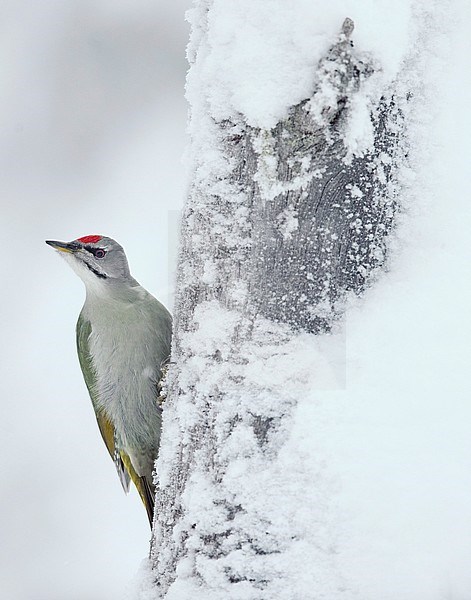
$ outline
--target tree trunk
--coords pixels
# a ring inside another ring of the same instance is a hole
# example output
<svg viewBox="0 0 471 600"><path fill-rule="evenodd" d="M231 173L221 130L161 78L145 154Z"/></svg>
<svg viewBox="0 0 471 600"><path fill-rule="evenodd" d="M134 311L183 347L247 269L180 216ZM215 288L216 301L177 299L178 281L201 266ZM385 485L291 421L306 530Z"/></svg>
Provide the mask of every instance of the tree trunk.
<svg viewBox="0 0 471 600"><path fill-rule="evenodd" d="M337 329L349 295L360 295L386 266L388 238L397 209L393 167L404 146L400 140L401 116L393 98L377 98L375 106L367 106L372 134L368 150L355 153L349 144L349 123L360 92L376 68L356 53L351 40L353 22L346 18L340 34L318 66L313 95L290 109L288 116L270 130L248 126L243 113L222 121L215 119L197 85L199 56L206 51L204 31L194 43L189 80L191 104L191 184L183 216L176 296L174 342L157 475L156 515L151 552L156 598L302 598L306 585L335 577L335 549L328 522L321 523L327 507L303 514L310 503L311 467L295 461L290 433L297 400L313 383L302 356L311 351L311 338ZM317 590L318 597L336 598L342 589L339 581L335 590ZM307 547L316 561L307 571L302 558ZM317 534L303 525L312 518L318 521ZM202 5L194 18L207 19L207 9ZM316 504L328 504L328 497L319 497Z"/></svg>

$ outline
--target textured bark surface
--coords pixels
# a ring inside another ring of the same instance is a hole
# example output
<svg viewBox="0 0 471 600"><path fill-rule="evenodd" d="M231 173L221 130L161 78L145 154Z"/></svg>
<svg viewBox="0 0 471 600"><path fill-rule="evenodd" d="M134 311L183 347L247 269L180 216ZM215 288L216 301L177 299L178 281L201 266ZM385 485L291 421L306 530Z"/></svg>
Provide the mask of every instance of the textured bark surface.
<svg viewBox="0 0 471 600"><path fill-rule="evenodd" d="M278 516L262 505L250 506L242 490L226 475L233 461L245 458L269 482L263 491L270 506L273 462L286 439L296 398L275 387L271 389L246 380L244 369L258 351L268 360L271 351L288 343L293 330L321 334L331 329L342 312L347 295L361 294L387 262L387 237L393 226L396 209L394 174L395 157L400 148L397 123L401 119L392 98L380 98L372 109L375 141L363 156L351 156L344 136L351 102L373 71L373 66L356 55L350 39L354 24L347 19L338 40L318 67L316 88L312 96L291 109L289 116L270 131L249 127L242 116L231 121L215 122L201 104L192 115L206 125L206 140L192 140L193 179L183 218L176 300L173 365L170 371L157 490L156 517L151 558L154 571L157 597L165 597L172 589L176 595L179 578L194 579L221 594L225 584L243 585L244 597L271 598L281 574L270 567L270 560L290 545L290 534L271 526ZM227 328L214 334L208 329L207 314L214 309L215 323L223 312ZM234 443L237 431L251 432L251 451ZM209 486L210 506L196 507L199 486ZM213 581L208 581L209 564L217 565ZM209 152L217 158L209 167L205 163Z"/></svg>

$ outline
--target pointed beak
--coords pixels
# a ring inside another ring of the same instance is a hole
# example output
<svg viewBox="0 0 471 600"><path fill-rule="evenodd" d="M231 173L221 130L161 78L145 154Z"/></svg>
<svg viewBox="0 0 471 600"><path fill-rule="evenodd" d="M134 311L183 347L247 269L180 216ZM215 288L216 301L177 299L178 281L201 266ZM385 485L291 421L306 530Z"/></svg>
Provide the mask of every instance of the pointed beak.
<svg viewBox="0 0 471 600"><path fill-rule="evenodd" d="M74 242L66 243L58 241L46 240L46 244L50 245L50 246L59 251L64 252L71 253L76 251L80 248L78 244Z"/></svg>

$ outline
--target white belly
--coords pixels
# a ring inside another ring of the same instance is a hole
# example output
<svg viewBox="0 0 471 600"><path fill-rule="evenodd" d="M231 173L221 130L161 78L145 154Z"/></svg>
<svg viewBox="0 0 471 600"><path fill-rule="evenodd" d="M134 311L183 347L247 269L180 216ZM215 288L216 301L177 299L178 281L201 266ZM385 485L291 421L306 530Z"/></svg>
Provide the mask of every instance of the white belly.
<svg viewBox="0 0 471 600"><path fill-rule="evenodd" d="M138 474L149 467L144 465L151 454L157 453L160 434L161 411L157 403L157 381L159 374L159 358L156 354L157 342L156 333L143 311L133 305L128 305L124 311L110 308L98 315L94 312L91 335L89 341L90 351L97 376L97 404L109 418L115 429L117 447L127 451Z"/></svg>

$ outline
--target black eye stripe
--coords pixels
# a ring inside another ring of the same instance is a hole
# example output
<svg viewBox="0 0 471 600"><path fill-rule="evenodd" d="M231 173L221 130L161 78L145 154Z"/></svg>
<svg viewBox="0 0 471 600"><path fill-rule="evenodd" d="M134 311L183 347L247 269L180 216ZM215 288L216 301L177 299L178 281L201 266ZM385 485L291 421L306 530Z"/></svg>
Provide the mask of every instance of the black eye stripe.
<svg viewBox="0 0 471 600"><path fill-rule="evenodd" d="M101 273L92 267L92 266L85 262L86 265L90 271L94 273L97 277L104 279L108 278L107 277L107 275L103 273Z"/></svg>

